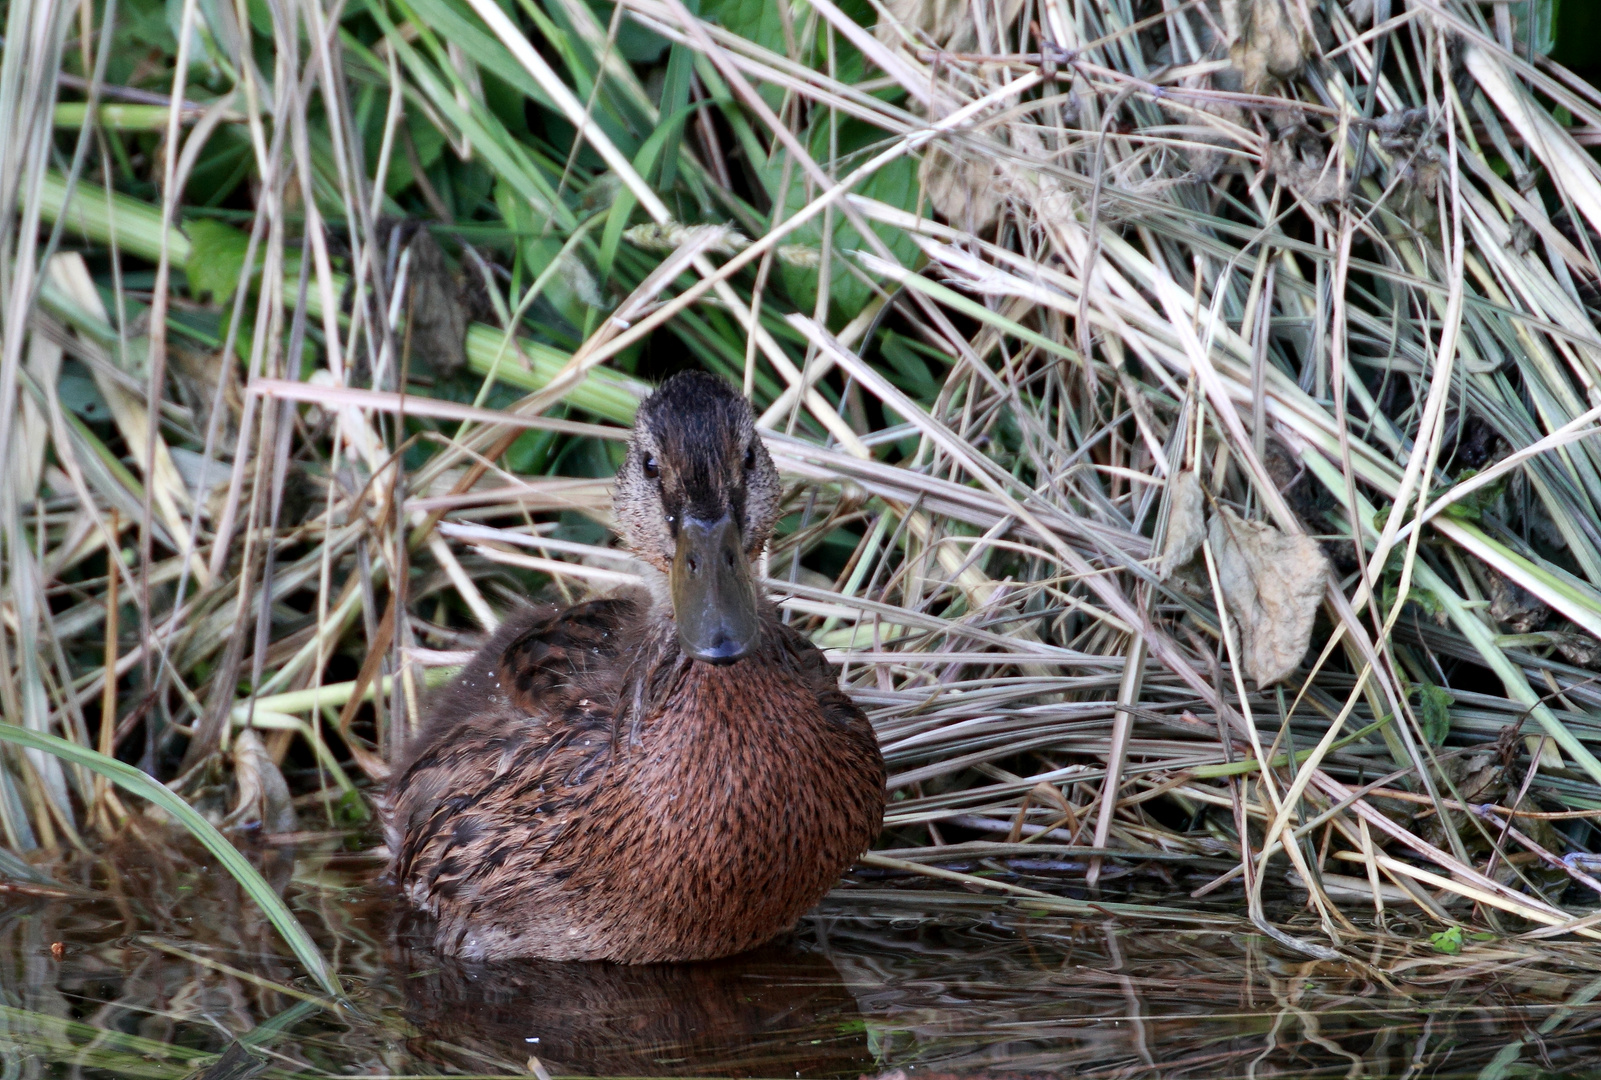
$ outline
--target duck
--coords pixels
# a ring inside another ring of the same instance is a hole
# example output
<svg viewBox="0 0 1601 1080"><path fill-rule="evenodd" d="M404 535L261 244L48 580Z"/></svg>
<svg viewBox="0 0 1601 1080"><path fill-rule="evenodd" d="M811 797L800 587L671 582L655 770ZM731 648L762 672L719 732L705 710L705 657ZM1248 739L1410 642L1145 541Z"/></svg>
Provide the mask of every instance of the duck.
<svg viewBox="0 0 1601 1080"><path fill-rule="evenodd" d="M432 946L441 954L474 961L519 958L647 964L709 960L743 953L787 934L874 841L882 828L886 768L872 726L839 683L820 648L783 620L759 587L755 566L771 537L781 502L781 481L745 398L716 376L694 370L669 377L641 404L612 493L616 531L639 563L645 583L565 607L531 604L506 620L440 694L393 772L384 817L392 880L433 927Z"/></svg>

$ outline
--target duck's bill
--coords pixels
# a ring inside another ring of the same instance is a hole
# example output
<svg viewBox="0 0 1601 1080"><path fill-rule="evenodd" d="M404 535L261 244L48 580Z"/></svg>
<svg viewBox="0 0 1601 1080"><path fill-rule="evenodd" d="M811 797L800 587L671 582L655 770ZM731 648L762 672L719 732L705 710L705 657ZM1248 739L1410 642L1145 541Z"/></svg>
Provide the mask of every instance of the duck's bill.
<svg viewBox="0 0 1601 1080"><path fill-rule="evenodd" d="M733 663L752 652L758 643L759 627L755 583L741 543L740 530L727 514L714 523L686 517L679 528L675 558L669 580L680 645L683 652L694 659L717 664Z"/></svg>

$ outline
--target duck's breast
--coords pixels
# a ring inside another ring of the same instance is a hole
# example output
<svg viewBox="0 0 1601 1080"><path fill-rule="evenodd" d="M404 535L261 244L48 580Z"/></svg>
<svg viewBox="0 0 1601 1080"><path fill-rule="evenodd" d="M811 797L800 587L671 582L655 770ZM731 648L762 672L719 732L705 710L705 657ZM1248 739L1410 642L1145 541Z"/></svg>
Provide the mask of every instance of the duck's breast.
<svg viewBox="0 0 1601 1080"><path fill-rule="evenodd" d="M727 955L755 946L788 929L821 898L876 836L882 821L884 772L878 748L867 719L842 694L820 695L808 671L757 657L724 668L696 662L663 708L642 727L635 747L629 785L636 812L608 839L617 857L595 875L575 872L573 884L616 901L620 916L602 934L628 939L627 947L655 960Z"/></svg>

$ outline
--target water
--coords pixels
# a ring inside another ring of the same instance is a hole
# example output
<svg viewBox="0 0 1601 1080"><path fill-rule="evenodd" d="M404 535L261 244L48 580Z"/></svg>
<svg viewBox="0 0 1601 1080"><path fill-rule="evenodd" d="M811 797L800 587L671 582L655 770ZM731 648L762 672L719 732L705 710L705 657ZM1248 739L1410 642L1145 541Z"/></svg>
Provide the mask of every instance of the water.
<svg viewBox="0 0 1601 1080"><path fill-rule="evenodd" d="M127 845L109 856L51 869L62 889L8 884L0 892L0 1076L187 1078L442 1075L853 1077L902 1070L913 1080L922 1075L1421 1077L1601 1076L1601 950L1588 946L1469 940L1460 956L1439 953L1423 927L1394 916L1390 935L1352 937L1365 963L1316 963L1293 955L1240 923L1238 897L1215 900L1216 924L1159 925L1044 913L1035 905L930 889L922 882L863 876L839 890L793 939L748 956L713 964L642 968L544 963L466 965L435 957L397 916L394 898L371 884L376 861L323 848L267 851L262 864L338 968L350 992L350 1008L332 1009L280 954L271 931L218 872L157 846ZM1122 898L1149 904L1176 893L1161 874L1124 878ZM1029 868L1026 883L1071 890L1073 877Z"/></svg>

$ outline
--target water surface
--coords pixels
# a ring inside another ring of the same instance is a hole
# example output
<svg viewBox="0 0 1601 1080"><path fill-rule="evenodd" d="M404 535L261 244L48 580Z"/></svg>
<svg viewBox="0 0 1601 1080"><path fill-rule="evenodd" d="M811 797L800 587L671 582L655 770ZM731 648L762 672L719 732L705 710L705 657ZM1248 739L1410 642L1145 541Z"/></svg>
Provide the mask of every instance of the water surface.
<svg viewBox="0 0 1601 1080"><path fill-rule="evenodd" d="M348 1008L331 1008L283 955L270 929L216 869L161 848L131 843L106 856L50 868L53 884L0 881L0 1076L155 1077L511 1075L586 1076L853 1077L899 1070L918 1075L1508 1077L1601 1074L1601 948L1468 939L1460 956L1441 953L1403 912L1390 912L1387 935L1347 934L1362 963L1314 962L1287 951L1242 922L1238 895L1213 895L1208 918L1167 869L1138 867L1119 884L1117 899L1184 909L1182 922L1060 914L1029 900L999 900L896 876L862 874L838 891L791 939L747 956L711 964L643 967L548 963L463 964L433 954L375 879L376 860L329 845L264 851L262 864L338 968L351 994ZM966 868L1082 897L1081 875L1037 861ZM1276 917L1299 917L1289 896Z"/></svg>

